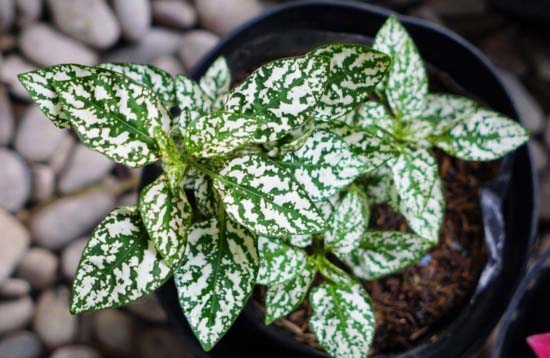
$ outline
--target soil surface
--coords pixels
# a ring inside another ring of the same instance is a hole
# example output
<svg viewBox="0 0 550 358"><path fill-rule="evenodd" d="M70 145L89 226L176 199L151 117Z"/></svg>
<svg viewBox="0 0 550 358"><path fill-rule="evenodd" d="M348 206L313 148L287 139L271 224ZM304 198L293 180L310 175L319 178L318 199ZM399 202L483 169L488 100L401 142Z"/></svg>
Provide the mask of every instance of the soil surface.
<svg viewBox="0 0 550 358"><path fill-rule="evenodd" d="M376 317L376 332L371 355L379 353L396 353L405 351L434 336L447 325L466 303L476 287L478 279L486 260L486 255L478 196L479 184L494 176L496 165L466 162L448 156L440 151L435 151L443 181L446 204L444 221L440 234L439 243L417 264L396 274L363 284L373 300ZM309 329L308 322L311 311L307 298L296 311L273 323L291 332L297 340L321 349L316 339ZM399 214L394 212L385 205L378 205L373 210L370 227L383 230L394 230L409 231L405 219ZM264 307L265 289L259 286L254 296L263 311Z"/></svg>

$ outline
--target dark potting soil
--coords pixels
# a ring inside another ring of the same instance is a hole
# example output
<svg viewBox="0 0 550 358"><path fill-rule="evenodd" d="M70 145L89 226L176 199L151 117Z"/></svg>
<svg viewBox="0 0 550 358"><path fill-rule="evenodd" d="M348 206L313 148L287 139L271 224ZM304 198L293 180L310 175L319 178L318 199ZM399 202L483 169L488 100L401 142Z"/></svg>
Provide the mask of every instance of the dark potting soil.
<svg viewBox="0 0 550 358"><path fill-rule="evenodd" d="M374 305L376 321L376 331L371 355L379 353L396 353L405 351L436 334L448 323L465 304L473 292L486 260L485 245L483 239L483 229L478 201L478 192L480 184L493 176L497 169L494 163L478 163L466 162L449 156L440 151L435 151L444 187L446 206L444 221L440 232L439 243L417 264L395 274L374 281L364 282L364 287L370 295ZM307 298L299 308L289 315L273 323L291 332L298 341L308 344L316 348L321 349L315 337L309 329L308 321L312 312ZM394 212L386 205L378 205L372 210L370 229L410 231L404 218L399 214ZM263 311L265 309L265 288L258 286L253 297Z"/></svg>

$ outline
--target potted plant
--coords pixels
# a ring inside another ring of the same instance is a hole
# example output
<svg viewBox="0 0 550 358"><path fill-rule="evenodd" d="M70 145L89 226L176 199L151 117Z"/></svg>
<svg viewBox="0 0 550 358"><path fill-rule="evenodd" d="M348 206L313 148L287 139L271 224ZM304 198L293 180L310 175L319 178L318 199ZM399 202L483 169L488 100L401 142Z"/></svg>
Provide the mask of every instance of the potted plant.
<svg viewBox="0 0 550 358"><path fill-rule="evenodd" d="M256 283L268 284L268 321L289 314L308 294L313 311L311 326L323 348L334 356L366 356L374 336L374 314L370 298L359 280L384 276L418 261L436 242L443 215L443 195L436 163L428 149L434 144L451 154L471 160L494 160L526 142L527 132L515 122L459 96L428 95L426 72L414 43L395 17L384 24L372 48L360 44L336 43L318 47L299 56L270 59L256 69L249 67L233 78L224 57L213 62L197 82L183 76L173 78L153 66L130 64L106 64L94 67L59 65L20 75L20 79L40 108L56 125L72 127L85 144L120 163L139 168L160 161L163 171L142 189L138 206L116 209L94 230L75 276L71 309L74 313L120 306L151 292L173 276L179 302L185 318L204 350L210 350L225 335L247 302ZM402 213L413 232L371 230L369 226L370 201L387 201ZM175 104L181 114L173 117L168 109Z"/></svg>

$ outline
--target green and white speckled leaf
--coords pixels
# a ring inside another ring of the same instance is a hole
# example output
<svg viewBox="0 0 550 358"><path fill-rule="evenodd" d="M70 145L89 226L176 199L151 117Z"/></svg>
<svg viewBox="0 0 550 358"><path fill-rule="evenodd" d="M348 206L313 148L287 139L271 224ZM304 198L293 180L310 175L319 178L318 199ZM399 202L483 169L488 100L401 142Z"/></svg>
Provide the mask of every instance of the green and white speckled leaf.
<svg viewBox="0 0 550 358"><path fill-rule="evenodd" d="M188 124L200 117L210 113L213 105L212 99L207 96L196 82L182 75L177 75L175 79L175 92L177 105L181 112L179 123L181 130L185 130Z"/></svg>
<svg viewBox="0 0 550 358"><path fill-rule="evenodd" d="M354 113L351 125L360 128L367 130L381 137L386 137L389 133L393 133L395 124L396 122L392 115L384 104L373 101L368 101L359 106L358 108Z"/></svg>
<svg viewBox="0 0 550 358"><path fill-rule="evenodd" d="M154 91L160 97L162 101L168 108L175 104L175 88L173 78L169 73L154 66L147 64L123 63L105 63L98 65L98 67L117 72L122 74L130 78L140 84Z"/></svg>
<svg viewBox="0 0 550 358"><path fill-rule="evenodd" d="M304 248L312 244L312 236L310 235L293 235L282 239L285 240L289 244L296 247Z"/></svg>
<svg viewBox="0 0 550 358"><path fill-rule="evenodd" d="M278 238L271 238L264 236L258 236L258 249L260 260L260 267L257 278L257 284L268 285L276 284L290 279L304 269L307 257L306 252L302 249L288 245L282 240Z"/></svg>
<svg viewBox="0 0 550 358"><path fill-rule="evenodd" d="M248 300L254 286L259 264L258 255L254 236L248 230L227 218L212 218L205 221L193 224L189 230L187 247L184 260L174 274L175 283L178 292L180 305L194 333L204 350L208 351L219 341L231 326Z"/></svg>
<svg viewBox="0 0 550 358"><path fill-rule="evenodd" d="M393 182L392 171L388 166L382 166L373 172L369 173L369 175L361 178L360 183L366 194L371 204L378 204L387 203L394 211L399 212L399 199Z"/></svg>
<svg viewBox="0 0 550 358"><path fill-rule="evenodd" d="M450 94L442 94L434 93L427 95L425 107L419 117L426 120L433 122L435 126L434 131L435 134L442 134L458 123L466 120L477 110L478 106L475 102L467 98Z"/></svg>
<svg viewBox="0 0 550 358"><path fill-rule="evenodd" d="M216 211L216 205L215 198L213 190L213 185L211 179L206 175L202 173L198 173L194 179L192 189L194 194L196 206L203 215L207 216L211 216L215 215Z"/></svg>
<svg viewBox="0 0 550 358"><path fill-rule="evenodd" d="M285 154L282 159L281 165L293 172L295 177L308 193L311 199L315 201L319 201L331 197L341 189L351 183L358 175L364 171L368 164L363 161L360 157L352 153L350 148L343 138L327 130L317 130L312 133L304 144L298 150Z"/></svg>
<svg viewBox="0 0 550 358"><path fill-rule="evenodd" d="M187 230L191 224L192 208L188 201L183 187L175 188L171 188L167 175L163 174L152 183L145 187L140 194L139 207L142 219L150 237L158 251L165 261L170 267L174 267L179 264L183 256L187 239Z"/></svg>
<svg viewBox="0 0 550 358"><path fill-rule="evenodd" d="M226 212L238 222L256 233L272 237L285 237L291 235L304 235L322 231L324 227L324 221L317 208L308 196L306 192L296 180L291 172L270 159L255 155L244 155L230 161L214 180L214 187L219 193L225 205Z"/></svg>
<svg viewBox="0 0 550 358"><path fill-rule="evenodd" d="M169 267L157 252L153 244L148 238L147 232L143 224L137 207L122 207L111 212L98 226L92 234L82 255L73 284L71 310L73 314L88 311L120 307L152 292L163 284L172 273Z"/></svg>
<svg viewBox="0 0 550 358"><path fill-rule="evenodd" d="M367 164L363 170L363 174L369 173L396 157L397 151L395 147L389 139L380 137L376 134L346 124L341 122L333 122L328 125L322 126L320 128L326 128L344 139L350 146L351 151L358 156Z"/></svg>
<svg viewBox="0 0 550 358"><path fill-rule="evenodd" d="M311 291L310 297L313 313L309 321L310 327L324 349L332 356L336 358L357 358L366 357L373 339L375 327L375 320L373 308L370 298L361 285L357 284L350 287L341 286L329 282L325 282Z"/></svg>
<svg viewBox="0 0 550 358"><path fill-rule="evenodd" d="M528 131L518 123L498 113L484 109L479 109L465 121L462 121L453 127L446 135L435 139L435 144L449 154L466 160L485 161L497 159L503 156L526 142L529 138Z"/></svg>
<svg viewBox="0 0 550 358"><path fill-rule="evenodd" d="M92 76L74 79L70 81L55 82L55 87L58 94L63 111L84 144L90 148L107 156L116 162L133 167L140 167L154 162L158 157L158 148L154 138L154 128L159 127L168 133L172 119L156 94L148 89L123 76L101 74Z"/></svg>
<svg viewBox="0 0 550 358"><path fill-rule="evenodd" d="M412 230L419 235L433 243L438 242L438 235L444 213L444 202L441 182L438 171L436 160L428 150L419 148L415 149L408 148L404 148L402 155L397 158L392 166L394 184L399 197L399 211L403 214Z"/></svg>
<svg viewBox="0 0 550 358"><path fill-rule="evenodd" d="M428 83L426 71L424 65L416 47L411 39L407 39L404 43L403 47L399 53L394 58L394 62L388 74L386 85L386 96L389 104L393 112L397 117L406 120L413 120L421 114L425 106L426 98L428 91Z"/></svg>
<svg viewBox="0 0 550 358"><path fill-rule="evenodd" d="M428 90L428 85L427 74L423 62L413 41L405 29L400 23L398 19L392 16L384 24L375 37L374 48L388 54L392 57L393 62L385 82L385 96L392 110L397 117L412 120L423 111L425 100Z"/></svg>
<svg viewBox="0 0 550 358"><path fill-rule="evenodd" d="M73 64L61 64L40 69L24 73L18 75L19 80L39 108L52 123L61 128L70 128L71 124L61 110L61 106L53 84L54 81L64 81L77 78L91 76L96 74L102 70L96 68Z"/></svg>
<svg viewBox="0 0 550 358"><path fill-rule="evenodd" d="M353 286L357 281L352 276L329 260L326 256L316 256L317 268L320 274L328 280L339 285L346 286Z"/></svg>
<svg viewBox="0 0 550 358"><path fill-rule="evenodd" d="M266 122L258 135L258 142L268 142L282 138L290 131L300 126L306 121L317 106L323 92L329 71L329 59L324 57L296 57L277 60L267 64L254 71L246 80L232 91L226 105L227 111L259 116L265 118Z"/></svg>
<svg viewBox="0 0 550 358"><path fill-rule="evenodd" d="M330 66L329 81L314 114L315 118L325 121L333 120L351 111L361 103L365 101L378 83L383 79L391 63L391 58L387 55L363 45L349 44L333 44L322 46L308 54L314 56L324 56L330 58L331 62Z"/></svg>
<svg viewBox="0 0 550 358"><path fill-rule="evenodd" d="M220 112L216 112L193 120L188 126L184 136L185 149L188 153L201 158L213 157L228 154L236 149L254 141L257 131L261 128L263 121L255 117L238 113Z"/></svg>
<svg viewBox="0 0 550 358"><path fill-rule="evenodd" d="M402 232L377 232L368 232L357 248L346 256L341 258L350 268L355 276L364 280L372 280L401 270L419 261L434 244L414 234Z"/></svg>
<svg viewBox="0 0 550 358"><path fill-rule="evenodd" d="M316 270L314 260L308 257L307 262L303 269L291 278L281 283L270 285L267 290L266 301L265 323L270 324L274 321L289 314L297 308L304 299L315 276Z"/></svg>
<svg viewBox="0 0 550 358"><path fill-rule="evenodd" d="M231 82L231 72L225 58L223 57L218 57L213 63L206 72L204 76L200 80L200 86L204 93L214 100L225 94L229 91Z"/></svg>
<svg viewBox="0 0 550 358"><path fill-rule="evenodd" d="M369 203L365 193L355 186L352 186L337 206L330 221L330 227L325 236L325 244L327 249L333 251L338 257L347 254L356 248L365 234L369 225L370 213Z"/></svg>

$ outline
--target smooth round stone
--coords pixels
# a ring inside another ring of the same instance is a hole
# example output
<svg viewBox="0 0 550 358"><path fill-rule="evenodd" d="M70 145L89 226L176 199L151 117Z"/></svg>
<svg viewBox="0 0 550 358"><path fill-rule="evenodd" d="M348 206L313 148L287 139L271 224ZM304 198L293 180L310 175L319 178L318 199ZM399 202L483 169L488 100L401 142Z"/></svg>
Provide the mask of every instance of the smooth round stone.
<svg viewBox="0 0 550 358"><path fill-rule="evenodd" d="M111 194L105 191L99 190L93 190L76 195L60 199L38 209L30 219L30 227L33 238L35 242L44 247L52 250L56 250L62 248L69 242L88 233L92 229L105 217L114 206L114 200Z"/></svg>
<svg viewBox="0 0 550 358"><path fill-rule="evenodd" d="M105 55L102 62L126 62L149 63L156 57L173 54L175 52L181 47L182 37L179 32L172 31L157 27L153 27L136 43L115 50Z"/></svg>
<svg viewBox="0 0 550 358"><path fill-rule="evenodd" d="M189 28L195 25L197 21L197 14L195 8L186 1L176 0L157 0L152 2L152 8L153 18L159 23L166 26L170 26L185 29Z"/></svg>
<svg viewBox="0 0 550 358"><path fill-rule="evenodd" d="M27 92L18 80L16 75L36 69L35 67L18 55L13 54L4 58L0 63L0 79L7 87L12 94L20 99L26 100L30 100L30 97Z"/></svg>
<svg viewBox="0 0 550 358"><path fill-rule="evenodd" d="M141 39L150 28L151 24L151 5L149 0L114 0L113 5L115 13L120 23L123 37L128 41L135 42Z"/></svg>
<svg viewBox="0 0 550 358"><path fill-rule="evenodd" d="M120 35L120 27L111 9L104 0L74 0L70 1L62 0L48 0L48 4L52 14L54 22L60 30L74 38L89 45L102 49L112 46L118 39Z"/></svg>
<svg viewBox="0 0 550 358"><path fill-rule="evenodd" d="M102 358L99 352L92 348L84 345L70 345L68 346L62 347L54 351L50 356L50 358Z"/></svg>
<svg viewBox="0 0 550 358"><path fill-rule="evenodd" d="M174 76L178 75L183 73L184 71L183 67L177 58L168 54L167 56L162 56L155 59L152 62L153 65L169 73Z"/></svg>
<svg viewBox="0 0 550 358"><path fill-rule="evenodd" d="M221 35L226 34L251 18L259 14L262 10L261 4L256 0L196 0L195 3L198 13L201 25L205 28Z"/></svg>
<svg viewBox="0 0 550 358"><path fill-rule="evenodd" d="M31 105L24 113L15 138L15 148L24 158L30 161L38 162L47 160L53 155L63 139L64 135L68 135L67 130L59 129L48 120L38 107Z"/></svg>
<svg viewBox="0 0 550 358"><path fill-rule="evenodd" d="M74 150L74 153L68 162L66 168L61 175L58 188L61 193L70 193L84 188L89 185L97 182L108 174L111 170L114 163L107 157L97 152L91 150L79 143Z"/></svg>
<svg viewBox="0 0 550 358"><path fill-rule="evenodd" d="M37 335L29 331L17 331L3 337L0 341L0 357L11 358L15 358L19 357L24 358L30 358L39 357L42 352L42 345Z"/></svg>
<svg viewBox="0 0 550 358"><path fill-rule="evenodd" d="M42 23L36 23L26 27L22 32L19 40L20 48L25 56L42 66L50 66L62 63L76 63L84 65L94 65L97 61L97 55L79 42ZM67 5L73 2L66 2Z"/></svg>
<svg viewBox="0 0 550 358"><path fill-rule="evenodd" d="M53 196L55 189L55 174L49 166L40 164L36 164L31 167L32 179L32 197L33 201L40 202L45 201L49 199Z"/></svg>
<svg viewBox="0 0 550 358"><path fill-rule="evenodd" d="M27 296L14 300L0 302L0 335L20 329L26 326L33 316L34 308L33 302L31 298Z"/></svg>
<svg viewBox="0 0 550 358"><path fill-rule="evenodd" d="M94 314L94 332L101 345L107 350L116 354L131 354L133 345L132 342L132 337L134 333L134 320L122 311L114 310L106 310L104 311L100 311Z"/></svg>
<svg viewBox="0 0 550 358"><path fill-rule="evenodd" d="M0 181L0 207L12 212L14 212L22 208L30 196L31 186L31 176L30 171L25 162L18 154L10 150L4 148L0 148L0 166L1 170Z"/></svg>
<svg viewBox="0 0 550 358"><path fill-rule="evenodd" d="M15 20L16 11L15 4L15 0L0 0L0 31L7 31L11 27Z"/></svg>
<svg viewBox="0 0 550 358"><path fill-rule="evenodd" d="M77 328L77 320L76 316L71 315L69 311L69 299L70 295L68 289L64 287L60 287L56 289L51 289L43 292L38 299L36 311L33 321L33 328L47 347L51 348L71 343L76 334Z"/></svg>
<svg viewBox="0 0 550 358"><path fill-rule="evenodd" d="M550 171L546 171L540 178L540 218L543 222L550 223Z"/></svg>
<svg viewBox="0 0 550 358"><path fill-rule="evenodd" d="M62 260L61 258L62 265L62 272L65 277L72 279L74 276L78 267L82 253L86 246L88 240L87 238L83 238L74 241L65 248L62 254Z"/></svg>
<svg viewBox="0 0 550 358"><path fill-rule="evenodd" d="M19 263L26 251L30 241L30 236L26 228L14 217L4 210L0 208L0 226L1 230L0 241L0 283L1 283L10 276L12 272Z"/></svg>
<svg viewBox="0 0 550 358"><path fill-rule="evenodd" d="M38 248L31 248L25 255L21 261L16 271L16 276L28 282L33 289L42 289L49 286L55 281L58 265L58 260L56 256L46 249Z"/></svg>
<svg viewBox="0 0 550 358"><path fill-rule="evenodd" d="M210 50L220 41L218 36L210 32L202 30L195 30L187 33L183 36L181 48L178 53L186 69L190 69Z"/></svg>
<svg viewBox="0 0 550 358"><path fill-rule="evenodd" d="M54 153L48 161L49 165L56 174L60 173L65 167L73 151L76 141L73 136L69 135L65 135L62 139Z"/></svg>
<svg viewBox="0 0 550 358"><path fill-rule="evenodd" d="M0 286L0 297L5 298L17 298L26 295L30 292L31 288L30 284L26 281L22 279L15 278L11 278L4 280Z"/></svg>
<svg viewBox="0 0 550 358"><path fill-rule="evenodd" d="M548 168L548 156L547 151L543 144L536 140L531 140L529 144L531 147L531 151L533 155L536 169L540 172Z"/></svg>
<svg viewBox="0 0 550 358"><path fill-rule="evenodd" d="M10 101L8 97L6 88L2 85L0 85L0 146L4 146L8 145L11 141L13 136L15 125L15 121Z"/></svg>
<svg viewBox="0 0 550 358"><path fill-rule="evenodd" d="M166 313L162 308L155 295L151 294L141 298L129 304L126 308L132 313L139 317L148 321L160 323L161 322L165 322L167 319Z"/></svg>
<svg viewBox="0 0 550 358"><path fill-rule="evenodd" d="M39 19L42 13L42 0L16 0L16 6L18 14L18 25L25 25L31 22L33 22Z"/></svg>

